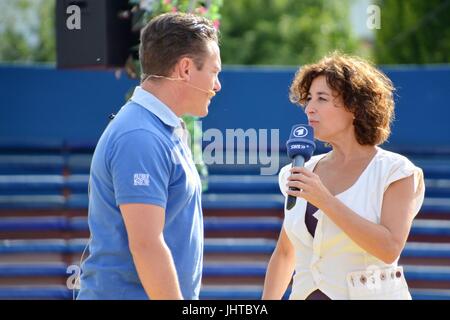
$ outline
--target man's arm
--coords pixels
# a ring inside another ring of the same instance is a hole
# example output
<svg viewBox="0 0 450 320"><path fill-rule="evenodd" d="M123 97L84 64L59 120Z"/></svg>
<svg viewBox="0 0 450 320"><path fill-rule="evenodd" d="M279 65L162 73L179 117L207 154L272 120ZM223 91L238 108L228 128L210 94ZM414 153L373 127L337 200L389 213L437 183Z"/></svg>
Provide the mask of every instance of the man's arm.
<svg viewBox="0 0 450 320"><path fill-rule="evenodd" d="M155 205L143 204L122 204L120 207L128 235L129 243L129 247L132 254L135 266L142 284L149 298L154 299L183 299L178 280L177 274L171 253L165 242L163 235L163 231L165 218L165 210L161 207Z"/></svg>

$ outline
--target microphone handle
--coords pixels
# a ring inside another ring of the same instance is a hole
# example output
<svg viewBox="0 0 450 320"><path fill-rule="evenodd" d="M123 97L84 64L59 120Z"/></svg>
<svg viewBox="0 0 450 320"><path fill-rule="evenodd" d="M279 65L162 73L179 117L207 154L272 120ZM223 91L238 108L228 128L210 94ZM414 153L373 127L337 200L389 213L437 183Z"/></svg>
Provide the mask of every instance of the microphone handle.
<svg viewBox="0 0 450 320"><path fill-rule="evenodd" d="M292 167L304 167L305 160L303 156L299 155L297 156L295 156L292 162ZM290 210L295 206L297 197L296 197L289 195L287 201L286 206L286 210ZM291 187L288 189L298 191L300 190L297 188Z"/></svg>

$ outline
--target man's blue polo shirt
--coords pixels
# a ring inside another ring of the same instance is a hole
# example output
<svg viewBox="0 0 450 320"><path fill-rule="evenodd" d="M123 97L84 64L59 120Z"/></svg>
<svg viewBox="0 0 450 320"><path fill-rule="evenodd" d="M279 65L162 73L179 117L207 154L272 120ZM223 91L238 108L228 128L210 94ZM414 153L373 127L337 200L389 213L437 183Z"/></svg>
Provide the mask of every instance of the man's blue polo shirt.
<svg viewBox="0 0 450 320"><path fill-rule="evenodd" d="M91 234L89 245L89 255L82 265L81 286L78 299L148 299L138 276L129 247L127 233L119 207L120 204L135 203L152 204L165 208L165 224L163 232L164 238L172 254L184 299L198 299L201 281L203 258L203 218L201 206L201 182L187 146L179 137L180 119L165 105L154 96L137 86L129 102L124 105L102 134L94 153L91 165L88 221Z"/></svg>

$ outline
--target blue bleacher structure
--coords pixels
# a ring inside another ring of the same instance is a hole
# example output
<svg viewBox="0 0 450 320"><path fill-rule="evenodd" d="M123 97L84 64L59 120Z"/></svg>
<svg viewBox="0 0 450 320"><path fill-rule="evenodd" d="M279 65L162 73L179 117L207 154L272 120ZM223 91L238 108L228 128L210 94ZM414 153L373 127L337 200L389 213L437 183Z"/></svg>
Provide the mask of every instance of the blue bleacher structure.
<svg viewBox="0 0 450 320"><path fill-rule="evenodd" d="M89 236L87 221L87 192L92 146L61 143L34 144L30 143L0 145L0 299L73 299L73 292L67 286L69 265L78 265ZM259 299L269 258L274 249L282 223L284 199L279 190L277 176L260 176L257 165L246 166L214 165L209 167L208 190L203 196L205 236L205 261L201 299ZM450 300L450 162L447 156L436 157L418 150L409 157L419 166L423 168L427 186L425 203L414 223L405 248L400 259L414 299L439 299ZM288 297L290 288L283 297ZM281 162L287 163L285 156Z"/></svg>

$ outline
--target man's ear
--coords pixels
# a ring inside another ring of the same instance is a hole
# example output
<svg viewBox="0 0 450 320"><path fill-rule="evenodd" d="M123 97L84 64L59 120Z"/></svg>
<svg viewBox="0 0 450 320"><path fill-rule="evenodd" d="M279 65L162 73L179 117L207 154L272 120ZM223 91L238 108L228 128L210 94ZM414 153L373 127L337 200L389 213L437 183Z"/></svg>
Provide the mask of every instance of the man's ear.
<svg viewBox="0 0 450 320"><path fill-rule="evenodd" d="M178 62L176 68L177 77L181 78L185 80L190 80L191 70L193 66L193 61L191 58L187 57L182 57Z"/></svg>

